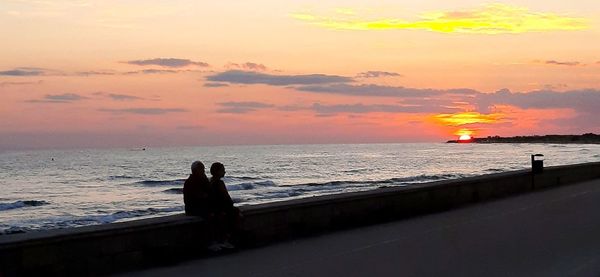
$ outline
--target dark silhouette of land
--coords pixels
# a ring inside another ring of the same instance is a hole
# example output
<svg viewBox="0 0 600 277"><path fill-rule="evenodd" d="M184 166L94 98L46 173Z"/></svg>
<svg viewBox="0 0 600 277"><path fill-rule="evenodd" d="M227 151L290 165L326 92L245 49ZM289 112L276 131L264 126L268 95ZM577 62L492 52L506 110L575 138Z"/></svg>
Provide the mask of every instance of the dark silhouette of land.
<svg viewBox="0 0 600 277"><path fill-rule="evenodd" d="M600 144L600 135L592 133L587 133L580 135L564 135L522 136L506 137L494 136L490 136L483 138L473 138L469 140L450 140L446 143L545 143L568 144Z"/></svg>

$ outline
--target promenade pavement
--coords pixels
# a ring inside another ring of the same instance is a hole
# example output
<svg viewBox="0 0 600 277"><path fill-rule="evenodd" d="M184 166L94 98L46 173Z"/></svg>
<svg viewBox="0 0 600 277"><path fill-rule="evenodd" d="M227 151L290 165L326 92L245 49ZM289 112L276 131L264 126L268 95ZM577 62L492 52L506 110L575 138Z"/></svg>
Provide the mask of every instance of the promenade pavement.
<svg viewBox="0 0 600 277"><path fill-rule="evenodd" d="M459 209L388 223L331 233L319 236L282 242L259 248L242 250L231 254L183 262L175 266L156 268L123 274L129 276L340 276L493 276L600 276L600 180L596 180L464 207Z"/></svg>

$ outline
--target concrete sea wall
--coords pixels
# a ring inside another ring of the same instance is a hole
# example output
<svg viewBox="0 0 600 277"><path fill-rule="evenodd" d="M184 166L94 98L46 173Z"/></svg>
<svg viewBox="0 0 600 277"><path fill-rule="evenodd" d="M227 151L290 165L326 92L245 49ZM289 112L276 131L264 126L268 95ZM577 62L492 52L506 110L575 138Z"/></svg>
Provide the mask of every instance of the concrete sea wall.
<svg viewBox="0 0 600 277"><path fill-rule="evenodd" d="M340 229L442 211L463 205L547 188L600 178L600 163L581 164L545 168L542 174L532 174L529 170L525 170L414 185L406 187L382 188L370 191L316 197L251 206L241 207L244 217L240 244L248 246L261 245L275 241ZM200 218L177 215L164 217L95 226L0 236L0 276L45 275L98 275L174 262L203 255L202 250L208 236L206 225Z"/></svg>

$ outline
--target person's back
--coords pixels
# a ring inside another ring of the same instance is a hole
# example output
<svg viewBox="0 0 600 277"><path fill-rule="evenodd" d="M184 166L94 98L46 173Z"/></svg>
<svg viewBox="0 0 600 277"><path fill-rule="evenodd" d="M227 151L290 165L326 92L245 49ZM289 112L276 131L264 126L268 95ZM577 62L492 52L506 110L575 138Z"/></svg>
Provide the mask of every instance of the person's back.
<svg viewBox="0 0 600 277"><path fill-rule="evenodd" d="M222 179L225 173L224 166L220 163L214 163L211 167L211 173L212 177L210 178L211 194L209 197L211 202L210 205L212 210L216 212L222 212L231 213L234 208L232 200Z"/></svg>
<svg viewBox="0 0 600 277"><path fill-rule="evenodd" d="M214 213L216 225L218 229L216 237L217 239L217 246L224 248L231 248L235 247L229 242L233 234L239 227L242 215L238 209L234 207L233 202L222 179L226 173L223 164L217 162L212 164L210 171L212 176L210 180L211 193L209 197L210 199L210 210Z"/></svg>
<svg viewBox="0 0 600 277"><path fill-rule="evenodd" d="M208 179L204 172L204 166L201 162L197 161L191 164L192 173L184 183L183 193L186 215L205 216L209 213L210 208L209 198L210 194L210 184Z"/></svg>

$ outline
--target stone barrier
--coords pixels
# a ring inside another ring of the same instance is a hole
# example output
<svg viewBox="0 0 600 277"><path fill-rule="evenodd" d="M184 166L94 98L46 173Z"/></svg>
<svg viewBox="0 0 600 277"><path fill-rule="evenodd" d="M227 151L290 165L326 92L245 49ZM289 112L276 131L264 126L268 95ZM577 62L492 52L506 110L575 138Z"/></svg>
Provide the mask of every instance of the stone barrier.
<svg viewBox="0 0 600 277"><path fill-rule="evenodd" d="M575 165L549 167L539 174L533 174L528 170L524 170L406 186L382 188L369 191L323 196L241 207L244 216L239 244L246 247L261 245L276 241L341 229L414 216L426 213L439 212L463 205L512 195L600 178L600 162ZM0 276L48 275L99 275L172 263L202 256L209 235L205 224L201 218L178 215L79 228L51 230L0 236Z"/></svg>

